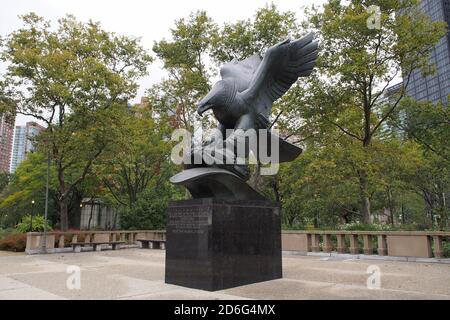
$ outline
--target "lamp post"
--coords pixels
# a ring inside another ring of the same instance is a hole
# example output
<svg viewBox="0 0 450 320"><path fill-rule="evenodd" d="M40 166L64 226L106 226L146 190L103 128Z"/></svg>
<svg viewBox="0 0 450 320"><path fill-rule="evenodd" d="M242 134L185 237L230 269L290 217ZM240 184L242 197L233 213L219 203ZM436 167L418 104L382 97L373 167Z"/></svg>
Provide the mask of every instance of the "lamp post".
<svg viewBox="0 0 450 320"><path fill-rule="evenodd" d="M31 223L30 230L31 228L30 232L33 232L33 223L34 207L35 202L33 199L31 202L32 205L31 210Z"/></svg>
<svg viewBox="0 0 450 320"><path fill-rule="evenodd" d="M79 206L80 208L80 227L83 220L83 203L81 202Z"/></svg>
<svg viewBox="0 0 450 320"><path fill-rule="evenodd" d="M42 245L41 249L42 253L47 253L47 225L48 213L49 193L50 166L51 164L50 151L48 151L47 166L46 181L45 202L44 224L44 232Z"/></svg>

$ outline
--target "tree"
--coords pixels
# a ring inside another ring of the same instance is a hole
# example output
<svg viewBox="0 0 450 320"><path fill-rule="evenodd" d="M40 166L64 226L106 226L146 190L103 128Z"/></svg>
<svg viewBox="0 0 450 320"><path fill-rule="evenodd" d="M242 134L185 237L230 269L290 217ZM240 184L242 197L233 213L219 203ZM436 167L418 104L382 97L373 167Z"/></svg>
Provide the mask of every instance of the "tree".
<svg viewBox="0 0 450 320"><path fill-rule="evenodd" d="M359 181L361 208L364 223L370 223L371 214L369 164L371 150L373 143L387 119L397 108L404 95L413 70L420 68L426 73L431 71L428 58L432 48L445 33L445 23L433 22L420 11L416 0L350 1L330 0L324 6L322 12L313 7L307 15L306 27L316 30L321 46L321 50L316 75L309 80L309 84L303 93L303 106L300 116L308 122L311 127L309 131L326 133L334 131L330 127L337 129L349 139L357 141L361 147L361 161L355 170ZM378 112L381 98L387 89L401 74L404 79L404 87L394 103L382 113ZM368 27L373 15L368 9L368 5L377 5L380 9L380 27Z"/></svg>
<svg viewBox="0 0 450 320"><path fill-rule="evenodd" d="M0 195L0 214L6 218L2 219L7 225L12 226L18 223L23 216L27 214L33 214L40 214L44 213L47 162L47 157L45 153L34 152L28 154L26 160L22 161L16 170L11 176L10 182ZM52 211L53 213L57 201L56 192L57 187L56 168L52 165L51 170L49 188L50 201L49 204L49 218L53 219ZM32 209L32 201L36 202Z"/></svg>
<svg viewBox="0 0 450 320"><path fill-rule="evenodd" d="M11 114L14 112L14 108L13 104L8 97L8 91L7 93L6 83L0 79L0 117L4 114ZM1 37L0 39L0 46L1 44Z"/></svg>
<svg viewBox="0 0 450 320"><path fill-rule="evenodd" d="M186 129L191 132L194 130L194 122L199 119L195 112L197 102L210 90L210 84L208 80L212 73L207 64L208 52L212 48L214 35L217 27L204 11L200 11L191 14L187 19L180 19L175 22L175 28L171 29L172 41L164 39L154 44L153 49L159 59L161 59L168 74L168 78L148 90L149 101L155 111L161 116L170 118L173 126Z"/></svg>
<svg viewBox="0 0 450 320"><path fill-rule="evenodd" d="M351 170L350 159L346 156L347 150L337 148L333 145L325 146L309 147L304 154L291 163L283 164L279 175L281 200L283 205L283 214L284 224L290 228L297 226L304 228L311 226L323 228L330 226L334 227L343 222L351 222L358 214L355 209L357 202L357 184Z"/></svg>
<svg viewBox="0 0 450 320"><path fill-rule="evenodd" d="M166 178L162 173L168 164L170 155L171 145L167 140L170 134L169 127L166 123L154 121L151 117L151 110L145 108L145 106L137 105L124 116L115 144L111 146L109 152L112 156L105 159L96 168L97 173L103 183L118 204L131 208L135 205L142 193L152 185L156 186L162 183L159 179Z"/></svg>
<svg viewBox="0 0 450 320"><path fill-rule="evenodd" d="M142 192L133 207L126 207L121 210L121 227L125 229L143 230L160 230L166 228L166 212L169 201L179 200L183 198L184 194L181 190L171 184L168 180L175 170L171 170L166 172L170 174L162 174L161 179L155 179L151 181L148 188Z"/></svg>
<svg viewBox="0 0 450 320"><path fill-rule="evenodd" d="M241 20L234 23L225 23L215 35L212 56L218 64L230 61L235 58L241 60L255 54L262 54L262 51L289 37L299 37L299 30L295 15L293 11L280 12L276 6L272 2L271 4L257 10L253 20Z"/></svg>
<svg viewBox="0 0 450 320"><path fill-rule="evenodd" d="M441 228L445 229L449 227L450 195L450 148L448 144L450 137L450 112L449 108L441 103L435 105L429 102L418 102L411 99L403 99L400 113L403 114L403 121L398 117L392 119L395 126L406 133L407 137L417 142L422 148L424 163L414 178L415 183L414 186L416 191L423 196L432 223L438 220Z"/></svg>
<svg viewBox="0 0 450 320"><path fill-rule="evenodd" d="M210 79L217 75L217 67L235 58L244 59L254 54L262 54L261 50L265 49L287 37L295 37L299 35L294 12L280 12L275 5L271 4L257 11L253 20L246 20L233 23L228 23L220 27L202 11L193 13L186 19L180 19L176 21L175 28L171 29L172 41L164 40L156 42L153 49L158 57L164 64L164 68L168 73L169 77L148 91L148 98L155 111L159 112L161 116L166 116L168 112L174 126L193 131L195 122L199 120L196 114L196 104L210 89ZM204 125L208 126L212 122L202 119ZM215 62L215 66L210 62Z"/></svg>
<svg viewBox="0 0 450 320"><path fill-rule="evenodd" d="M433 153L444 160L450 161L450 147L448 143L450 136L450 112L449 108L441 103L435 104L425 101L419 102L409 98L402 101L400 112L403 116L403 120L398 118L394 120L394 125L401 130L403 130L409 138L416 141L420 144L429 152Z"/></svg>
<svg viewBox="0 0 450 320"><path fill-rule="evenodd" d="M139 44L139 40L104 31L98 23L90 22L83 24L71 16L60 19L56 30L51 29L50 23L32 13L22 17L25 26L6 37L2 58L8 65L5 80L6 86L18 113L35 117L47 125L47 129L38 137L42 150L48 152L55 166L58 180L57 197L62 230L67 230L69 222L68 211L69 197L74 190L86 177L96 160L114 140L119 115L126 107L127 101L134 97L137 87L137 79L146 74L151 58Z"/></svg>

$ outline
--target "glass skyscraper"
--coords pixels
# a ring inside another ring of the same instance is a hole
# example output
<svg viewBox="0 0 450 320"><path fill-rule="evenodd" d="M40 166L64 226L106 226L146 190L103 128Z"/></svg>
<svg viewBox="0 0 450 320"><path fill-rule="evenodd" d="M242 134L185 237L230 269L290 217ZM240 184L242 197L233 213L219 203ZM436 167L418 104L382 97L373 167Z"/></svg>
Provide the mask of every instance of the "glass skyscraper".
<svg viewBox="0 0 450 320"><path fill-rule="evenodd" d="M450 93L450 33L443 37L433 50L430 57L430 63L436 66L437 72L431 76L423 77L421 70L415 70L412 74L407 89L407 95L419 101L429 101L435 103L441 101L444 105L448 104L448 96ZM446 21L450 26L450 0L422 0L420 5L423 12L429 16L434 21Z"/></svg>
<svg viewBox="0 0 450 320"><path fill-rule="evenodd" d="M14 139L13 150L11 162L11 172L15 172L15 171L18 166L25 158L25 154L26 134L26 127L24 126L16 126L15 128Z"/></svg>
<svg viewBox="0 0 450 320"><path fill-rule="evenodd" d="M44 128L38 124L33 122L29 122L24 126L16 126L15 130L13 150L12 154L11 167L10 171L14 172L22 161L26 159L26 154L34 150L32 138L38 134Z"/></svg>

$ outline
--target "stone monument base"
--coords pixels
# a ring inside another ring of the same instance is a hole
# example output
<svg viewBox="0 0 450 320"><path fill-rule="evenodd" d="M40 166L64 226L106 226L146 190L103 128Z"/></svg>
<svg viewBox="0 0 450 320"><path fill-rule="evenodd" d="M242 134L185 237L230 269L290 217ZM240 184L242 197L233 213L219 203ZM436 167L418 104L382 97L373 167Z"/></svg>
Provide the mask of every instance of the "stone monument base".
<svg viewBox="0 0 450 320"><path fill-rule="evenodd" d="M212 199L197 199L172 202L169 206L167 212L167 229L165 283L193 288L214 291L253 283L282 278L281 243L281 228L280 209L279 204L263 200L222 200Z"/></svg>

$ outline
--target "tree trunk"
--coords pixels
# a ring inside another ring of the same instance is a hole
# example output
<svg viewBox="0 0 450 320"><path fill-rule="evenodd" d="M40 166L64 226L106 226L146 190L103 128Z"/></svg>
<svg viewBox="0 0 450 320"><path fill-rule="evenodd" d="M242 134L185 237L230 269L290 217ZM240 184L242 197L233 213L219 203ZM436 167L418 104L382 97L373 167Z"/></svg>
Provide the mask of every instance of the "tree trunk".
<svg viewBox="0 0 450 320"><path fill-rule="evenodd" d="M365 170L361 170L359 173L360 190L361 208L362 218L362 222L365 224L371 224L370 218L371 216L371 206L370 202L369 193L368 180L367 173Z"/></svg>
<svg viewBox="0 0 450 320"><path fill-rule="evenodd" d="M91 228L91 223L93 215L93 211L94 205L91 197L91 207L90 214L88 222L87 230L90 230Z"/></svg>
<svg viewBox="0 0 450 320"><path fill-rule="evenodd" d="M276 202L280 203L281 206L281 196L279 188L279 185L277 177L274 178L277 179L273 182L272 186L275 196L275 198Z"/></svg>
<svg viewBox="0 0 450 320"><path fill-rule="evenodd" d="M116 230L117 226L117 222L118 214L117 209L112 209L114 210L114 214L113 223L111 230Z"/></svg>
<svg viewBox="0 0 450 320"><path fill-rule="evenodd" d="M261 178L261 165L259 161L258 160L256 167L255 165L254 171L253 171L249 182L250 184L254 189L259 191L260 190Z"/></svg>
<svg viewBox="0 0 450 320"><path fill-rule="evenodd" d="M406 222L406 220L404 208L403 203L401 207L402 222L403 226Z"/></svg>
<svg viewBox="0 0 450 320"><path fill-rule="evenodd" d="M60 215L61 231L67 231L68 229L68 198L65 196L64 196L59 200L60 210Z"/></svg>
<svg viewBox="0 0 450 320"><path fill-rule="evenodd" d="M392 197L392 192L390 188L389 187L387 191L388 195L388 199L390 215L390 222L393 227L394 225L394 207Z"/></svg>
<svg viewBox="0 0 450 320"><path fill-rule="evenodd" d="M440 197L440 226L443 230L444 229L448 228L448 224L447 205L447 201L445 192L442 192Z"/></svg>
<svg viewBox="0 0 450 320"><path fill-rule="evenodd" d="M60 227L63 232L68 230L68 196L66 190L65 178L64 173L61 167L61 163L59 163L58 166L58 172L59 192L58 201L59 207L60 223Z"/></svg>

